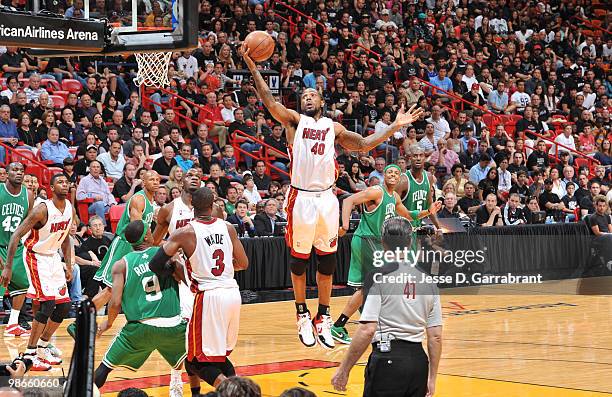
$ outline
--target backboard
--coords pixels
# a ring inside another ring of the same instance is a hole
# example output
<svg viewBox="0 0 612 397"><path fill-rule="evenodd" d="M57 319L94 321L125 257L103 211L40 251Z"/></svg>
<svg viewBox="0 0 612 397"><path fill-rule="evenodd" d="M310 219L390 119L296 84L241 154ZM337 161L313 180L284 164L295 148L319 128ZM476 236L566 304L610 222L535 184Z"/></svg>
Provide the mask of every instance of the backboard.
<svg viewBox="0 0 612 397"><path fill-rule="evenodd" d="M33 0L33 7L29 13L11 14L0 12L0 17L4 21L11 21L13 28L18 29L26 25L37 27L39 23L58 37L75 37L74 30L81 29L77 32L83 37L90 38L95 34L97 41L89 41L53 40L39 35L33 39L31 35L20 42L11 41L8 45L40 49L52 49L57 51L32 51L39 55L112 55L139 52L153 52L190 49L196 48L198 44L198 20L199 4L197 0L74 0L72 7L65 6L65 1L57 0ZM100 33L103 27L104 33Z"/></svg>

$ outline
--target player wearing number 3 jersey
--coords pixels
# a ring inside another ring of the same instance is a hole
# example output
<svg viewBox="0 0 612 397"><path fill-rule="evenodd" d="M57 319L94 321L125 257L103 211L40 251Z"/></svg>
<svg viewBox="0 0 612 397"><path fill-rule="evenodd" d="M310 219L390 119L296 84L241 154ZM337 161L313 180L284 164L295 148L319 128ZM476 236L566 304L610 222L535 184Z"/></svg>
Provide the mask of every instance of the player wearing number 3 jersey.
<svg viewBox="0 0 612 397"><path fill-rule="evenodd" d="M248 258L233 226L220 219L211 216L214 198L212 191L207 188L200 188L191 195L195 219L185 226L176 230L153 258L149 265L151 270L161 277L173 274L185 275L178 262L170 261L171 257L182 251L187 259L185 263L188 277L191 281L191 288L195 295L193 311L187 330L187 347L188 359L185 367L189 373L196 374L202 379L215 387L227 377L235 375L235 370L228 357L236 345L238 334L241 299L237 283L234 278L234 272L248 268Z"/></svg>
<svg viewBox="0 0 612 397"><path fill-rule="evenodd" d="M269 112L285 129L292 164L291 177L291 187L287 195L285 205L287 216L286 240L291 252L291 274L296 303L298 335L304 346L312 347L318 342L322 347L330 349L335 345L330 331L332 322L329 311L333 274L335 269L339 219L339 202L331 190L337 176L335 153L335 144L339 144L350 151L369 151L388 139L392 134L417 119L424 110L413 107L407 112L402 106L395 120L389 128L365 137L350 131L340 124L324 116L322 95L314 89L303 90L300 103L303 114L287 108L275 100L252 59L248 56L249 50L245 42L242 49L244 60L253 75L257 92ZM306 271L313 245L318 257L317 281L319 300L317 315L312 321L305 302L306 294Z"/></svg>

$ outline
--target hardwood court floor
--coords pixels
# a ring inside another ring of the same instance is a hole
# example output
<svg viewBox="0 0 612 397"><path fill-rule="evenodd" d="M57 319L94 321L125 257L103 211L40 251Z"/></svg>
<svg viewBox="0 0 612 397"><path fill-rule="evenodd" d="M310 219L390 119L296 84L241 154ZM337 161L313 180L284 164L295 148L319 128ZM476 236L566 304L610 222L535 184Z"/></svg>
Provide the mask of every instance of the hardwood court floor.
<svg viewBox="0 0 612 397"><path fill-rule="evenodd" d="M481 287L481 295L454 293L442 297L444 315L443 352L435 396L444 397L592 397L612 394L612 296L574 296L577 285L575 279L541 286L528 295L515 287ZM330 379L346 350L346 345L329 352L320 348L306 349L297 340L294 321L294 306L292 301L243 305L239 342L231 357L240 374L252 377L260 385L265 396L278 396L283 389L302 385L315 392L319 397L336 395L361 396L366 353L352 372L348 392L336 393L330 385ZM114 371L102 391L104 396L115 396L119 390L129 387L143 387L150 396L167 396L169 366L155 353L139 372L124 370ZM0 343L0 360L4 361L25 347L25 340L20 344L18 338ZM54 343L69 356L73 345L63 324ZM110 332L98 340L96 359L100 360L114 333ZM333 298L332 314L340 313L347 298ZM596 281L611 286L612 277ZM315 301L308 301L311 309L317 308ZM355 331L356 324L348 324L349 331ZM118 329L125 321L118 321L114 329ZM69 364L67 358L63 366L66 372ZM185 384L185 396L191 395Z"/></svg>

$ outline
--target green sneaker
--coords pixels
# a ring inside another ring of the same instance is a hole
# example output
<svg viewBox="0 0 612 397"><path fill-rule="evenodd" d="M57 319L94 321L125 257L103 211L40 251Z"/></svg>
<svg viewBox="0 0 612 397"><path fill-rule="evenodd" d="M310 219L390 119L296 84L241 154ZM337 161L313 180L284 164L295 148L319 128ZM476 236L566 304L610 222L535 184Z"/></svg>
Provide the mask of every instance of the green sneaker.
<svg viewBox="0 0 612 397"><path fill-rule="evenodd" d="M346 344L350 344L352 339L350 337L348 332L345 327L340 327L332 326L331 329L331 334L332 338L341 343Z"/></svg>
<svg viewBox="0 0 612 397"><path fill-rule="evenodd" d="M67 331L70 336L74 339L76 340L76 330L77 332L76 326L76 322L73 322L67 326Z"/></svg>

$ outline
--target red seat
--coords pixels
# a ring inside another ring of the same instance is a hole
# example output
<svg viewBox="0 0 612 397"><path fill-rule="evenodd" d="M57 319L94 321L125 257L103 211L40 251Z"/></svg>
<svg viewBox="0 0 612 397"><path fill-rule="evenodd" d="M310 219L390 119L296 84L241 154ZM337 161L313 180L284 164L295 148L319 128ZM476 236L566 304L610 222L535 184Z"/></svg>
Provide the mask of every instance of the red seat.
<svg viewBox="0 0 612 397"><path fill-rule="evenodd" d="M42 177L41 185L49 185L51 181L51 179L54 175L63 173L62 169L58 167L48 167L43 173Z"/></svg>
<svg viewBox="0 0 612 397"><path fill-rule="evenodd" d="M72 79L63 79L61 85L63 90L68 91L72 93L80 93L82 89L82 85L81 84L78 80Z"/></svg>
<svg viewBox="0 0 612 397"><path fill-rule="evenodd" d="M61 87L59 83L54 79L41 79L41 86L45 87L48 91L53 92L61 90Z"/></svg>
<svg viewBox="0 0 612 397"><path fill-rule="evenodd" d="M54 107L54 109L60 109L64 108L66 100L61 96L59 95L51 95L49 96L53 103Z"/></svg>
<svg viewBox="0 0 612 397"><path fill-rule="evenodd" d="M76 160L78 147L69 147L69 151L73 158L74 159Z"/></svg>
<svg viewBox="0 0 612 397"><path fill-rule="evenodd" d="M581 167L586 167L590 169L590 163L588 159L579 157L576 157L574 160L574 166L578 169Z"/></svg>
<svg viewBox="0 0 612 397"><path fill-rule="evenodd" d="M59 90L53 90L52 95L56 96L60 96L64 99L64 103L66 101L68 96L70 92L69 91Z"/></svg>
<svg viewBox="0 0 612 397"><path fill-rule="evenodd" d="M117 226L118 223L123 214L125 208L125 204L120 204L122 205L115 205L110 208L109 215L111 225L111 229L113 233L115 233Z"/></svg>
<svg viewBox="0 0 612 397"><path fill-rule="evenodd" d="M80 220L87 225L89 220L88 206L94 202L94 200L89 198L90 199L87 199L77 200L77 209Z"/></svg>

